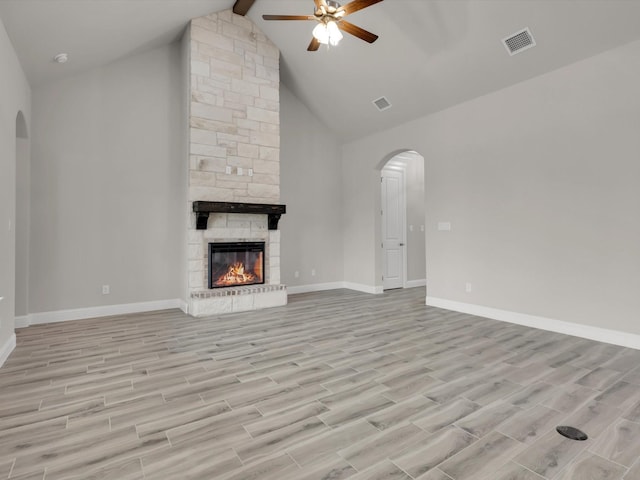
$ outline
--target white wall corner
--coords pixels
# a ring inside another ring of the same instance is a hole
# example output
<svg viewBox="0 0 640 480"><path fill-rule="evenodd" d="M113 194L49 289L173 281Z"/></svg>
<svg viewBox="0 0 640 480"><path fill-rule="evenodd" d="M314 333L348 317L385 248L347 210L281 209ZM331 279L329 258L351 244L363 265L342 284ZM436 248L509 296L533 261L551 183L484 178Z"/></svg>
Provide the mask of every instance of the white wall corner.
<svg viewBox="0 0 640 480"><path fill-rule="evenodd" d="M483 317L491 319L554 332L588 339L640 350L640 335L581 324L520 313L483 306L427 296L426 305Z"/></svg>
<svg viewBox="0 0 640 480"><path fill-rule="evenodd" d="M189 303L184 300L180 299L179 301L180 305L179 307L182 312L186 314L189 314Z"/></svg>
<svg viewBox="0 0 640 480"><path fill-rule="evenodd" d="M15 328L23 328L27 327L32 324L31 323L31 316L29 315L25 315L21 316L17 316L14 318L15 324Z"/></svg>
<svg viewBox="0 0 640 480"><path fill-rule="evenodd" d="M1 347L0 345L0 369L16 346L16 336L14 332Z"/></svg>

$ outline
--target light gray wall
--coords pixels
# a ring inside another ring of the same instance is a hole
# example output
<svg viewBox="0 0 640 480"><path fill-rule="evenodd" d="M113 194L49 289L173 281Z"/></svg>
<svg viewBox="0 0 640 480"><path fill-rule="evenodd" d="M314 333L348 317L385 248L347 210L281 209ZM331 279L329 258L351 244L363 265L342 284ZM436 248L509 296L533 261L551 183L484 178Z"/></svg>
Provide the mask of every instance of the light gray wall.
<svg viewBox="0 0 640 480"><path fill-rule="evenodd" d="M180 45L174 44L121 60L106 66L34 90L34 109L32 153L32 212L30 254L30 313L43 312L94 306L180 298L184 245L184 158ZM101 295L102 284L110 284L111 295Z"/></svg>
<svg viewBox="0 0 640 480"><path fill-rule="evenodd" d="M182 224L180 228L181 238L181 244L179 272L180 281L179 285L180 297L185 303L185 308L188 301L188 234L192 212L190 208L192 204L188 200L189 179L190 131L190 115L191 93L190 78L191 50L190 45L191 39L190 22L180 40L181 106L181 116L180 161L181 165L180 172L176 179L182 204L181 210L182 218Z"/></svg>
<svg viewBox="0 0 640 480"><path fill-rule="evenodd" d="M16 188L15 184L16 166L16 119L19 111L23 113L27 126L27 135L31 130L30 126L31 114L31 95L30 88L15 52L3 25L0 20L0 297L5 297L0 303L0 355L4 354L14 332L15 296L15 244L16 238L15 228Z"/></svg>
<svg viewBox="0 0 640 480"><path fill-rule="evenodd" d="M344 146L343 170L345 186L359 180L361 188L344 190L345 213L345 255L346 272L358 272L358 281L374 286L377 281L373 234L378 232L375 213L379 205L376 169L382 159L399 150L413 149L425 156L428 296L640 334L637 313L640 307L640 254L639 178L640 130L640 42L635 42L511 87ZM452 232L437 231L438 221L452 222ZM473 291L465 294L465 282L472 282ZM349 267L370 265L365 271Z"/></svg>
<svg viewBox="0 0 640 480"><path fill-rule="evenodd" d="M15 254L15 316L26 316L28 312L28 276L29 268L28 263L30 223L30 146L28 138L18 138L16 145L16 205L15 228L16 237Z"/></svg>
<svg viewBox="0 0 640 480"><path fill-rule="evenodd" d="M287 205L287 212L280 221L281 237L281 278L283 283L290 286L296 286L343 281L342 222L341 215L342 203L341 164L339 143L335 135L317 118L281 82L280 93L281 149L280 154L281 186L281 202ZM295 270L300 273L297 279L294 274ZM312 277L312 269L316 270L316 275Z"/></svg>
<svg viewBox="0 0 640 480"><path fill-rule="evenodd" d="M407 152L395 158L401 158L406 167L406 228L407 250L407 281L423 280L426 278L425 253L425 230L420 228L425 225L425 200L424 177L424 157L414 152Z"/></svg>

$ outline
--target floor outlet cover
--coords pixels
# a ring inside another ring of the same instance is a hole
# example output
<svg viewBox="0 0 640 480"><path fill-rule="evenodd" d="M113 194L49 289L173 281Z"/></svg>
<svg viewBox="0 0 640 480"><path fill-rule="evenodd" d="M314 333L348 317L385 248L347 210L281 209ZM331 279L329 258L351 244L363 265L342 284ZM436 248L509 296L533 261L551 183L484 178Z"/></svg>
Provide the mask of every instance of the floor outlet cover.
<svg viewBox="0 0 640 480"><path fill-rule="evenodd" d="M574 427L568 426L559 426L555 428L557 432L566 437L573 440L583 441L588 439L588 435L578 429Z"/></svg>

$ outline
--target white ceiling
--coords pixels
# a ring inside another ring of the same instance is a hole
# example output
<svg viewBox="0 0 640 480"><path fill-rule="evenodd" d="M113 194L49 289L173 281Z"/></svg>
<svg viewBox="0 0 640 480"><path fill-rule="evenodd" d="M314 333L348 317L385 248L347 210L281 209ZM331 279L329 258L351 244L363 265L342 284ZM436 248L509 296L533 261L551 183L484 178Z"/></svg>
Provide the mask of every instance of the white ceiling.
<svg viewBox="0 0 640 480"><path fill-rule="evenodd" d="M306 52L314 22L262 21L261 14L312 14L313 0L257 0L248 15L281 50L282 81L315 113L344 140L357 138L491 92L640 38L640 0L387 0L349 16L350 21L381 36L377 42L370 45L347 34L338 47L313 52ZM0 0L0 16L19 56L30 83L34 87L177 39L190 18L230 8L234 0ZM511 57L507 53L500 39L529 26L538 46ZM394 106L379 113L371 101L384 94ZM54 64L51 59L58 52L69 52L70 62L64 65Z"/></svg>

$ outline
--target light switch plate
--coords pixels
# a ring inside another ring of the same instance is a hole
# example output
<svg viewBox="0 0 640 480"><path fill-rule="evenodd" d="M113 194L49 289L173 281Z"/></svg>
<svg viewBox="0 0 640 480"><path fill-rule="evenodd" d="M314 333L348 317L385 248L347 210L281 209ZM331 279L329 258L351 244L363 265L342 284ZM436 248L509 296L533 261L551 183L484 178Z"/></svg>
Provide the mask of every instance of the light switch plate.
<svg viewBox="0 0 640 480"><path fill-rule="evenodd" d="M449 222L438 222L438 230L441 231L450 231L451 229L451 223Z"/></svg>

